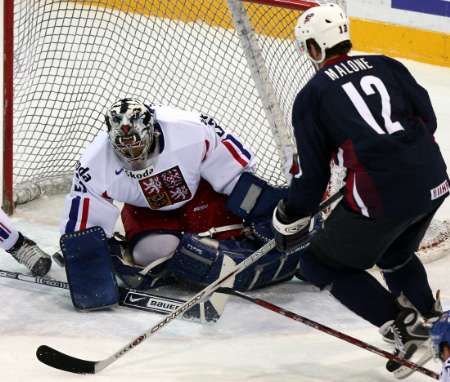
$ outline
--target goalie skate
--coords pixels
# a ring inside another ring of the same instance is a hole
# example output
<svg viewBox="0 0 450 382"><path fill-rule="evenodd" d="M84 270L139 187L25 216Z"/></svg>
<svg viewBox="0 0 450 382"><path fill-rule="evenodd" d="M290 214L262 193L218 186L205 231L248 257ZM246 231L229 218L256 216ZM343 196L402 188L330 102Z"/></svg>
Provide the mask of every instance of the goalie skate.
<svg viewBox="0 0 450 382"><path fill-rule="evenodd" d="M15 245L10 249L7 252L11 254L18 262L26 266L32 274L34 276L45 276L49 271L51 267L51 257L40 249L35 242L29 239L21 234L19 234L19 237Z"/></svg>

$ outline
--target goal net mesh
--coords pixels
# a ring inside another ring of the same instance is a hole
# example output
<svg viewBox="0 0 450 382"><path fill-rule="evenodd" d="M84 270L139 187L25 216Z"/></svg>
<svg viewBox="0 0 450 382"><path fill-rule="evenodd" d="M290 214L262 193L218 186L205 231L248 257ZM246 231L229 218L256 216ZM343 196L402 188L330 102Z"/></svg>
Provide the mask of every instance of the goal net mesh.
<svg viewBox="0 0 450 382"><path fill-rule="evenodd" d="M43 183L71 173L82 150L104 126L104 112L117 99L133 97L150 102L168 104L184 109L196 110L214 117L223 128L236 134L249 144L259 161L257 173L272 184L285 184L279 149L275 144L227 6L225 0L123 0L64 1L48 0L35 1L15 0L14 107L14 182L17 196L22 186L32 183ZM245 2L245 6L261 47L265 64L285 118L286 126L290 126L290 112L295 95L314 73L312 66L300 57L293 42L293 29L300 12L286 9Z"/></svg>

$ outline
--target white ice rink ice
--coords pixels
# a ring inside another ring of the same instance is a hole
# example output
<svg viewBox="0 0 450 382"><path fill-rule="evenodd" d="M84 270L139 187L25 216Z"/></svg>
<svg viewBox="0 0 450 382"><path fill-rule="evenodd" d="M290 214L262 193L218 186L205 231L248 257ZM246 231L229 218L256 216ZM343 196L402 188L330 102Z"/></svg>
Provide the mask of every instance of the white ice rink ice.
<svg viewBox="0 0 450 382"><path fill-rule="evenodd" d="M22 381L45 382L90 380L94 381L129 382L206 381L282 381L311 382L352 381L359 382L396 380L384 369L385 359L330 336L251 304L231 297L220 320L215 324L203 325L176 320L96 376L81 376L62 372L48 367L38 362L35 356L36 347L45 344L77 357L93 360L104 359L162 319L159 315L120 308L113 311L90 313L78 313L73 310L68 291L0 278L0 382ZM252 294L387 350L391 350L381 339L376 329L344 308L327 294L299 281L293 281ZM404 61L419 82L428 89L438 117L438 129L436 138L446 159L450 164L450 69ZM13 218L18 227L50 252L56 251L58 246L58 222L62 209L62 197L39 200L18 208ZM441 288L444 308L450 310L450 255L426 265L433 290ZM24 268L15 262L9 255L2 253L0 257L0 269L23 272ZM442 220L450 219L450 202L447 200L436 216ZM55 266L49 275L60 280L65 278L64 271ZM407 381L428 381L430 377L414 374ZM427 366L437 371L440 364L431 362Z"/></svg>

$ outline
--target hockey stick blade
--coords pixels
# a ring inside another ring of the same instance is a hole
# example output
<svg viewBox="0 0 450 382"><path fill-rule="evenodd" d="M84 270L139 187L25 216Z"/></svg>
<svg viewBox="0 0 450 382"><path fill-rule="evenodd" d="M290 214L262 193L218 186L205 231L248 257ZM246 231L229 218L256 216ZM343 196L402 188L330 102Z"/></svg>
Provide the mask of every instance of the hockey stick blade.
<svg viewBox="0 0 450 382"><path fill-rule="evenodd" d="M218 292L235 296L246 300L283 316L304 324L308 326L340 339L388 359L396 361L404 367L419 372L432 378L438 380L439 376L431 370L390 353L344 333L321 324L317 322L273 304L265 300L253 297L230 288L219 288Z"/></svg>
<svg viewBox="0 0 450 382"><path fill-rule="evenodd" d="M42 345L37 348L36 355L38 360L47 365L55 368L69 372L80 374L95 374L96 370L95 369L97 362L79 359L60 352L46 345Z"/></svg>

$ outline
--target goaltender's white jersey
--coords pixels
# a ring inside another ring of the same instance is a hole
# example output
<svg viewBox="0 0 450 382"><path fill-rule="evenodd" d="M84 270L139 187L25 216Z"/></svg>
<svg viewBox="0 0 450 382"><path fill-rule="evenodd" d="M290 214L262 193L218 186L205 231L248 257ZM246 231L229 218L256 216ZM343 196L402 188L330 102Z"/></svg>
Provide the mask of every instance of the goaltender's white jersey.
<svg viewBox="0 0 450 382"><path fill-rule="evenodd" d="M440 382L450 382L450 358L449 358L444 362L443 366L439 381Z"/></svg>
<svg viewBox="0 0 450 382"><path fill-rule="evenodd" d="M243 171L253 171L254 163L254 155L234 136L227 133L211 118L197 113L185 111L166 106L153 106L158 127L161 131L160 141L161 153L155 157L151 166L141 171L126 171L109 142L107 133L102 131L87 148L77 164L70 194L66 196L64 214L61 225L61 233L77 231L97 225L102 227L109 237L113 234L114 227L119 215L119 210L112 202L117 201L136 206L165 211L179 208L192 199L196 192L201 178L205 179L217 192L227 194L231 192Z"/></svg>

